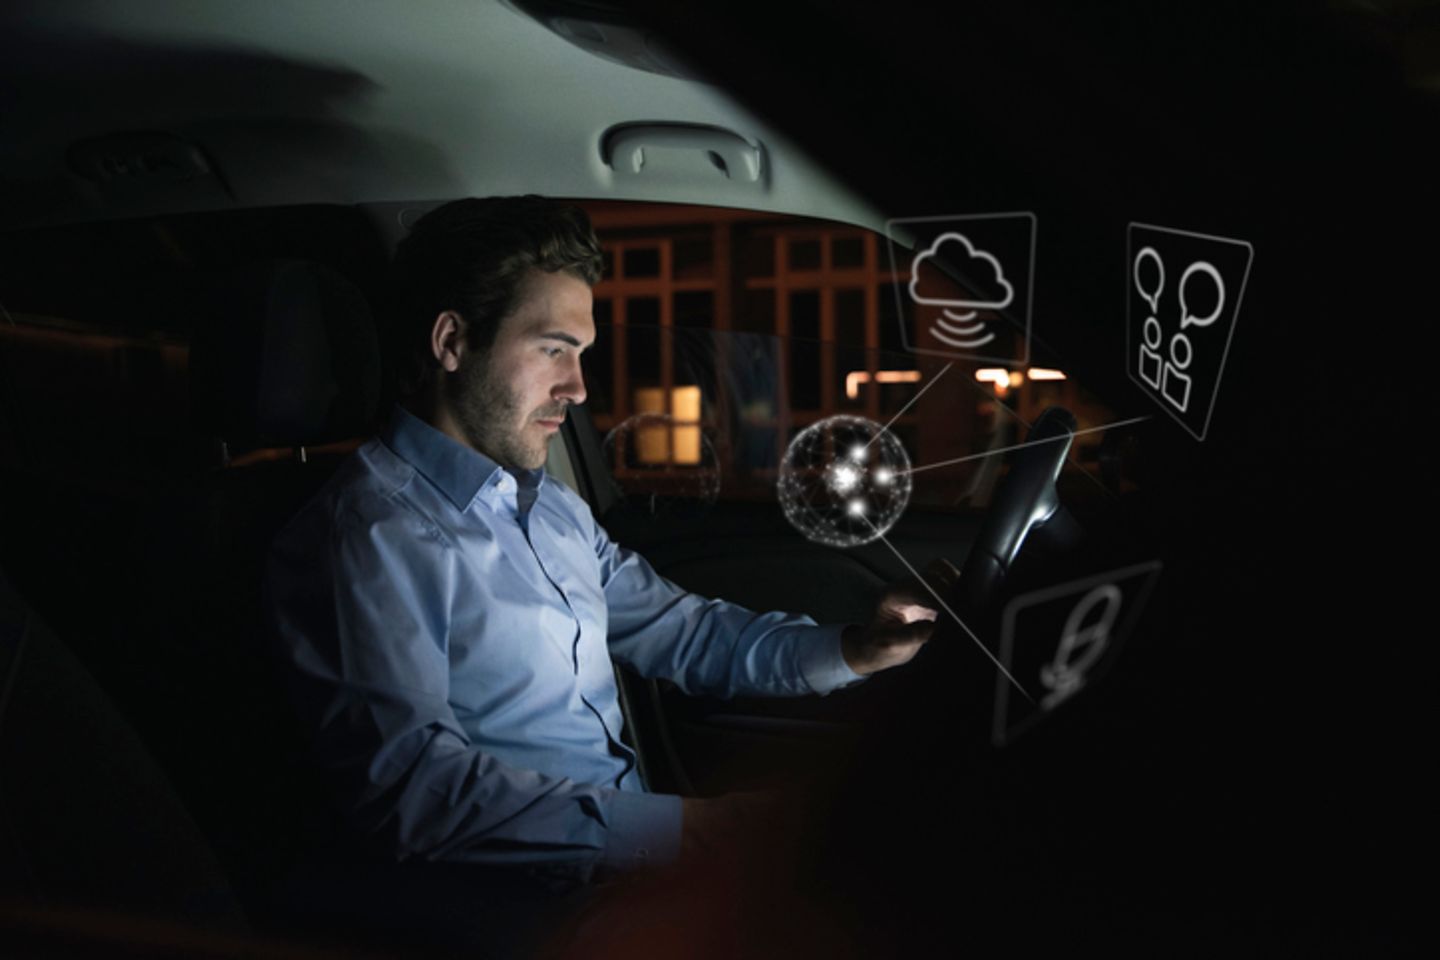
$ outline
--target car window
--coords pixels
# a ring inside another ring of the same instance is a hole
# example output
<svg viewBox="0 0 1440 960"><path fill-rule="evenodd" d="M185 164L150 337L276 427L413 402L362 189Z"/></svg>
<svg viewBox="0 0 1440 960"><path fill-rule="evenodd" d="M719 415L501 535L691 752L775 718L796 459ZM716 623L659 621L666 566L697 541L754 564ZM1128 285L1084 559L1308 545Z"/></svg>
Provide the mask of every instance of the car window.
<svg viewBox="0 0 1440 960"><path fill-rule="evenodd" d="M1071 409L1083 430L1114 423L1116 414L1043 354L1002 364L993 359L954 359L907 350L901 298L910 277L904 257L898 270L885 236L846 224L706 208L650 204L603 204L591 209L605 253L605 275L595 289L596 344L585 356L589 416L604 438L607 468L624 498L657 515L721 501L774 502L781 464L799 434L832 416L860 417L893 433L911 462L912 505L949 510L984 507L1006 463L996 452L1024 440L1026 427L1051 404ZM1073 468L1095 473L1104 431L1077 436Z"/></svg>

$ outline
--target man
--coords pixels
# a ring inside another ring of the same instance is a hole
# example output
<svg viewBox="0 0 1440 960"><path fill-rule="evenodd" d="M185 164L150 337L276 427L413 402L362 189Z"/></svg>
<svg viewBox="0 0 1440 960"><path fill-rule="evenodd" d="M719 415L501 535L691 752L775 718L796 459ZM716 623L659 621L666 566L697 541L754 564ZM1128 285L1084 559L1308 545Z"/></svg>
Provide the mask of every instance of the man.
<svg viewBox="0 0 1440 960"><path fill-rule="evenodd" d="M686 593L658 576L640 556L613 544L579 497L543 472L549 440L585 394L579 356L595 341L591 287L600 278L601 252L584 212L537 197L459 200L423 217L396 251L394 318L410 367L401 377L403 399L379 438L366 442L276 541L267 583L272 623L293 672L300 710L352 826L390 857L558 868L583 878L700 851L734 825L736 802L694 800L645 792L631 751L623 744L612 658L647 676L668 677L690 693L783 695L822 694L909 659L929 636L936 616L915 587L889 591L870 626L822 627L805 617L748 610Z"/></svg>

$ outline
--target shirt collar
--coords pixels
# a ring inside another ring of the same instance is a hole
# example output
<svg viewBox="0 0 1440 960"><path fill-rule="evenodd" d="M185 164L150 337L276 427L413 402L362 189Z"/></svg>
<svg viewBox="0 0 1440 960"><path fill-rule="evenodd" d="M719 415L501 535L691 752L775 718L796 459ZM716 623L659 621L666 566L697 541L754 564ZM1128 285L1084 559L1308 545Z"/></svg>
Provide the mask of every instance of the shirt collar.
<svg viewBox="0 0 1440 960"><path fill-rule="evenodd" d="M466 510L481 490L498 484L508 471L520 487L538 491L544 480L544 469L527 470L517 469L507 471L490 458L467 446L461 444L397 404L380 436L382 441L427 478L446 495L459 510Z"/></svg>

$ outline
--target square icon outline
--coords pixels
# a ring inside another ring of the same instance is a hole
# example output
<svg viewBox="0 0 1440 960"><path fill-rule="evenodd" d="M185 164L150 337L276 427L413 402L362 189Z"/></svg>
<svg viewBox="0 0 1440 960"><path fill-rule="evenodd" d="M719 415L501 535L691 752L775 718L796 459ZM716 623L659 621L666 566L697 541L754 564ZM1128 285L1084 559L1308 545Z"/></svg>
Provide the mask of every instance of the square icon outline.
<svg viewBox="0 0 1440 960"><path fill-rule="evenodd" d="M1098 585L1146 575L1139 594L1126 612L1117 629L1113 631L1115 653L1123 646L1157 584L1163 564L1157 559L1097 574L1023 594L1012 599L1006 606L1002 616L1001 638L998 659L1007 673L1012 672L1016 619L1021 611L1065 596L1079 594ZM1007 735L1005 720L1008 711L1010 686L1004 675L997 671L995 705L992 720L992 744L997 748L1006 746L1051 714L1042 711L1014 726Z"/></svg>
<svg viewBox="0 0 1440 960"><path fill-rule="evenodd" d="M1035 278L1035 265L1038 230L1038 216L1032 211L1008 211L992 213L893 218L886 221L885 227L887 252L892 274L900 274L896 260L896 225L977 220L990 220L1025 217L1029 219L1029 267L1026 288L1026 307L1024 321L1023 350L1021 359L972 353L925 348L912 344L907 320L914 319L896 285L897 316L903 347L911 353L953 360L978 360L992 362L1009 367L1024 367L1030 364Z"/></svg>
<svg viewBox="0 0 1440 960"><path fill-rule="evenodd" d="M1249 241L1135 221L1130 221L1126 227L1125 316L1125 370L1127 377L1139 387L1159 407L1170 415L1200 443L1207 437L1230 349L1238 324L1254 256L1254 247ZM1230 325L1201 431L1197 434L1188 422L1167 405L1159 402L1150 386L1136 376L1131 364L1132 358L1135 354L1132 341L1132 314L1133 304L1131 287L1134 282L1133 230L1137 227L1192 238L1226 243L1244 247L1247 252L1246 264L1233 310L1233 319Z"/></svg>

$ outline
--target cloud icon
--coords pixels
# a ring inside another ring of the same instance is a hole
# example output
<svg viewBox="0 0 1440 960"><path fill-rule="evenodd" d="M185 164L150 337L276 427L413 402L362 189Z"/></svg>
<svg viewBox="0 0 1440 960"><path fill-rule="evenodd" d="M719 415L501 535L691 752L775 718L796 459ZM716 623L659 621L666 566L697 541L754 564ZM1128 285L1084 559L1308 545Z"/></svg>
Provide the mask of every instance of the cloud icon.
<svg viewBox="0 0 1440 960"><path fill-rule="evenodd" d="M912 276L909 286L910 297L918 304L969 310L999 310L1009 305L1013 299L1013 286L1004 278L1003 269L994 256L982 250L977 250L963 234L952 232L943 233L925 250L916 255L912 262ZM1004 292L1000 298L987 300L940 298L928 298L920 295L922 273L927 267L932 270L938 269L930 260L939 254L946 243L955 245L945 255L946 262L953 264L964 277L977 278L982 289L997 289Z"/></svg>

